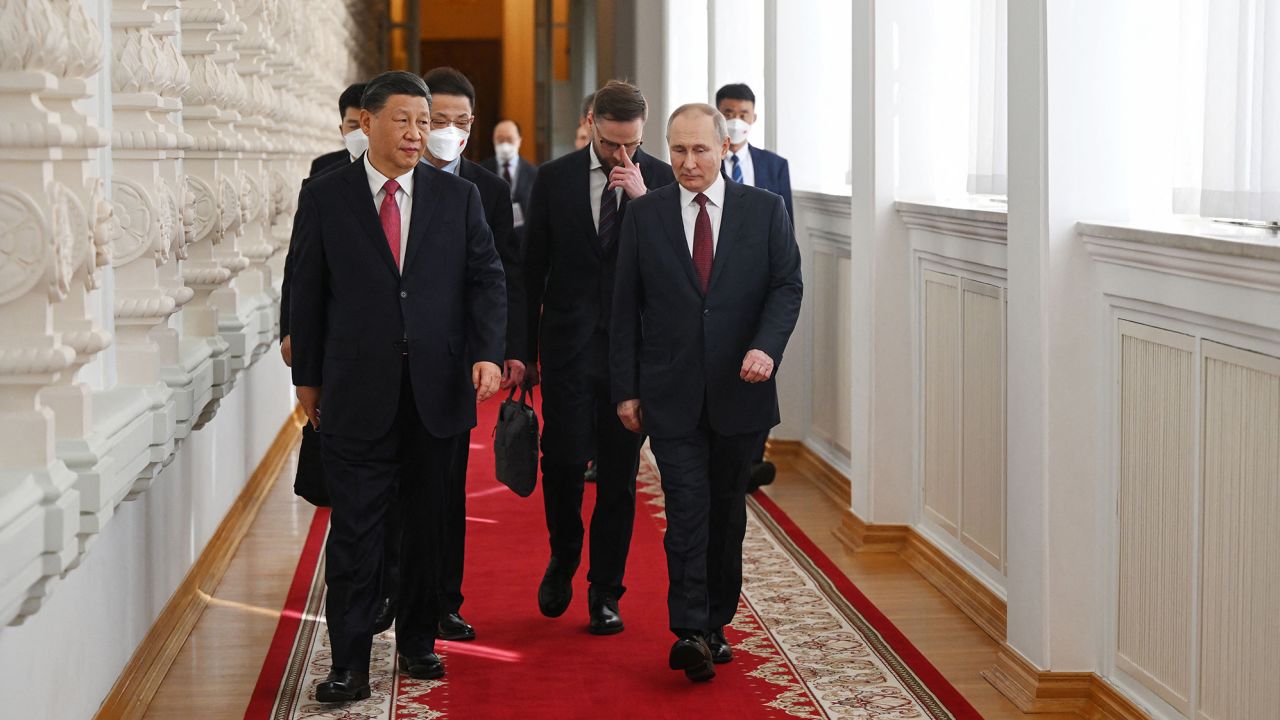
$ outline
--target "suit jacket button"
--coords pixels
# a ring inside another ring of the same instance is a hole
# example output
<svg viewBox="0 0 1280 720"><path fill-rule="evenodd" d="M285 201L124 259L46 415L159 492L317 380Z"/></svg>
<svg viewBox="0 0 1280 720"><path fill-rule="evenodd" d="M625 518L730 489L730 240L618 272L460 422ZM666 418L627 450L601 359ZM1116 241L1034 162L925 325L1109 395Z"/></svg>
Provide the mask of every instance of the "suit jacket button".
<svg viewBox="0 0 1280 720"><path fill-rule="evenodd" d="M400 293L400 297L403 298L407 298L407 291L403 291L403 289Z"/></svg>
<svg viewBox="0 0 1280 720"><path fill-rule="evenodd" d="M704 309L703 313L705 317L711 314L711 310L709 309Z"/></svg>

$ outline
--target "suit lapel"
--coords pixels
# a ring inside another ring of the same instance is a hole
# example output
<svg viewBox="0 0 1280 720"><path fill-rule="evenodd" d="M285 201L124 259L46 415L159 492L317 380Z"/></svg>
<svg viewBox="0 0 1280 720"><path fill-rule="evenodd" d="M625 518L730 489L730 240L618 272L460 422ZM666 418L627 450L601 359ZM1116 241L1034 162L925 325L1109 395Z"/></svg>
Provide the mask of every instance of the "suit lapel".
<svg viewBox="0 0 1280 720"><path fill-rule="evenodd" d="M702 293L689 249L682 217L681 197L678 184L670 186L666 191L673 196L668 200L664 200L661 204L661 211L663 226L673 249L679 259L679 264L684 268L686 277L697 292Z"/></svg>
<svg viewBox="0 0 1280 720"><path fill-rule="evenodd" d="M353 216L369 241L373 244L375 250L383 260L386 268L398 277L400 272L396 265L369 190L369 183L363 158L343 170L346 180L351 186L350 192L344 194Z"/></svg>
<svg viewBox="0 0 1280 720"><path fill-rule="evenodd" d="M578 165L584 169L576 188L572 193L576 198L573 202L573 214L579 218L583 228L583 237L588 239L588 243L597 255L601 255L601 250L598 230L593 221L593 213L592 202L599 203L599 198L592 197L591 180L591 173L600 171L591 169L591 146L584 148L582 162Z"/></svg>
<svg viewBox="0 0 1280 720"><path fill-rule="evenodd" d="M427 251L423 246L428 241L427 228L435 206L430 191L431 184L437 171L433 172L434 168L429 168L421 162L414 171L414 187L411 208L407 247L403 265L403 272L407 275L415 259Z"/></svg>
<svg viewBox="0 0 1280 720"><path fill-rule="evenodd" d="M743 195L745 195L741 184L730 181L726 183L724 206L721 210L720 230L716 244L712 268L712 273L708 286L708 295L715 288L717 279L723 274L724 269L737 245L736 241L742 221L741 203L745 202Z"/></svg>

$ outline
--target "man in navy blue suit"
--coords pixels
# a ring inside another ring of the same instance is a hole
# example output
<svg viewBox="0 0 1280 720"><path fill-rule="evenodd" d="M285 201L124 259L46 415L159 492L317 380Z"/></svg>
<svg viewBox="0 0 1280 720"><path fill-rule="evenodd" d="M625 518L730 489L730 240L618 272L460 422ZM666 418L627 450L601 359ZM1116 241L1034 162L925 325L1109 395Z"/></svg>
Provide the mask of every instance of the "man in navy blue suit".
<svg viewBox="0 0 1280 720"><path fill-rule="evenodd" d="M715 98L717 109L725 118L730 141L729 153L723 160L723 171L733 181L767 190L782 197L791 224L794 230L794 215L788 161L773 152L749 144L748 134L756 119L754 93L747 84L736 83L723 86L717 92ZM772 463L763 459L768 436L767 432L761 436L754 452L749 489L754 490L773 481L776 471Z"/></svg>
<svg viewBox="0 0 1280 720"><path fill-rule="evenodd" d="M396 638L400 672L424 679L443 677L444 668L434 649L439 615L435 579L440 533L435 515L460 437L476 424L475 403L492 395L500 383L506 331L506 281L475 185L419 161L431 121L428 87L416 74L386 72L367 83L360 122L370 148L359 161L316 177L301 190L294 226L291 308L292 372L298 400L312 425L323 434L325 470L332 508L330 533L326 545L326 618L332 649L331 672L315 691L319 702L347 702L370 697L368 670L379 600L387 513L400 512L403 526L421 530L403 533Z"/></svg>
<svg viewBox="0 0 1280 720"><path fill-rule="evenodd" d="M742 582L742 546L746 525L745 497L752 451L761 435L780 421L775 374L799 315L802 295L800 256L782 200L774 194L725 179L719 169L729 141L723 117L707 104L690 104L676 110L667 124L667 141L677 181L634 200L621 225L610 330L610 381L617 414L628 431L649 433L665 497L669 627L677 637L669 656L669 667L698 682L715 676L713 664L731 661L733 653L723 631L736 614Z"/></svg>

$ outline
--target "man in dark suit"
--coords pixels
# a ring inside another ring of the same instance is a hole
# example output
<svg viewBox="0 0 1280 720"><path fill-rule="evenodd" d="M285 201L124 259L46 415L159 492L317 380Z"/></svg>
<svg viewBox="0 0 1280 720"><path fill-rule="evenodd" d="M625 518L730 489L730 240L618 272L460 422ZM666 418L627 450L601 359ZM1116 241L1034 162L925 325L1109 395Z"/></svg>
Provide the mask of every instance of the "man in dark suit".
<svg viewBox="0 0 1280 720"><path fill-rule="evenodd" d="M584 533L581 510L586 462L594 456L597 470L595 506L591 522L588 606L592 634L612 634L624 629L618 607L634 518L635 482L642 439L621 427L609 395L609 328L618 227L633 200L674 180L669 166L639 150L648 106L634 85L612 80L597 92L588 124L593 138L589 146L542 165L532 192L527 232L526 279L528 290L529 358L540 358L543 394L544 433L542 443L543 497L552 554L538 592L539 610L548 617L560 617L572 602L572 580L579 563Z"/></svg>
<svg viewBox="0 0 1280 720"><path fill-rule="evenodd" d="M461 155L466 137L460 145L455 139L459 133L469 136L474 117L475 89L467 77L453 68L441 67L427 72L423 79L431 90L431 128L422 161L471 182L479 191L486 221L492 233L506 275L507 319L504 370L501 389L509 389L523 382L525 371L524 353L527 343L525 336L525 292L522 280L520 247L513 232L513 211L509 186L496 176ZM438 588L440 603L439 637L448 640L473 640L476 630L461 617L466 525L466 479L470 447L469 434L458 445L458 452L447 488L442 518L444 541Z"/></svg>
<svg viewBox="0 0 1280 720"><path fill-rule="evenodd" d="M723 161L724 172L733 181L767 190L782 197L793 228L794 216L789 168L787 160L770 151L749 144L748 138L749 130L756 120L754 92L745 83L723 85L717 92L715 98L717 109L726 119L730 140L730 151ZM749 490L754 490L773 481L776 473L773 463L765 460L764 455L768 436L768 432L762 434L754 452Z"/></svg>
<svg viewBox="0 0 1280 720"><path fill-rule="evenodd" d="M522 139L519 125L512 119L503 119L496 124L493 133L496 156L482 162L480 166L505 180L510 189L515 232L515 237L523 254L525 219L528 213L531 191L538 172L537 166L524 159L519 153Z"/></svg>
<svg viewBox="0 0 1280 720"><path fill-rule="evenodd" d="M386 72L368 82L360 122L371 144L361 161L318 177L301 190L295 222L291 309L293 379L300 405L324 438L324 456L332 507L331 527L326 546L326 617L332 649L332 670L316 690L320 702L349 701L369 697L368 668L378 601L386 514L399 511L404 525L420 531L403 533L396 639L400 670L416 678L440 678L445 670L434 650L438 617L435 582L438 532L432 532L433 507L440 502L459 438L476 424L475 403L495 393L500 381L505 329L505 280L475 185L419 162L430 118L429 92L420 77L404 72Z"/></svg>
<svg viewBox="0 0 1280 720"><path fill-rule="evenodd" d="M722 631L736 613L742 580L741 553L746 524L745 497L751 453L760 433L779 423L779 413L774 374L799 315L802 291L800 256L781 197L725 179L719 166L729 144L724 118L708 104L692 104L676 109L668 123L667 138L677 182L634 202L622 225L611 327L611 378L618 416L631 432L647 432L661 473L667 523L665 542L669 580L668 602L670 627L677 638L668 664L697 682L714 677L713 663L731 661L732 651Z"/></svg>
<svg viewBox="0 0 1280 720"><path fill-rule="evenodd" d="M309 176L313 177L329 170L341 167L359 157L367 147L367 139L360 130L359 117L361 99L365 86L363 82L350 85L339 97L339 110L342 121L339 127L346 148L316 157L311 163Z"/></svg>

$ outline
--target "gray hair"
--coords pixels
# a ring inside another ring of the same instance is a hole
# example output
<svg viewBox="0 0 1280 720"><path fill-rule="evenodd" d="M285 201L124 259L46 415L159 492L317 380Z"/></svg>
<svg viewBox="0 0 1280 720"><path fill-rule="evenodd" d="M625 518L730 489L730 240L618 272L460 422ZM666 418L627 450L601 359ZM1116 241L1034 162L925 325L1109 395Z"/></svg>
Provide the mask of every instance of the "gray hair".
<svg viewBox="0 0 1280 720"><path fill-rule="evenodd" d="M723 143L728 137L727 124L723 115L714 107L705 103L689 103L680 106L669 117L666 129L666 135L669 139L671 125L676 118L685 114L696 112L711 118L718 143Z"/></svg>

